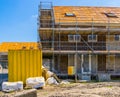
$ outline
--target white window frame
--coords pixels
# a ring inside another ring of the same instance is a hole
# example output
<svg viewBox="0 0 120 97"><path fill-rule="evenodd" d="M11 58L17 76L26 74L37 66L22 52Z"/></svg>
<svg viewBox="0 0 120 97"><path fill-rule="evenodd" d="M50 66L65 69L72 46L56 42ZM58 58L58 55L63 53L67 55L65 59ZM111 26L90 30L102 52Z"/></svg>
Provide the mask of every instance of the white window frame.
<svg viewBox="0 0 120 97"><path fill-rule="evenodd" d="M114 13L110 13L112 12L108 13L103 13L108 17L117 18L117 15Z"/></svg>
<svg viewBox="0 0 120 97"><path fill-rule="evenodd" d="M114 36L114 40L117 41L120 41L120 39L120 35L118 34L117 33L116 35L115 34ZM118 35L119 39L117 40L116 40L116 36L117 35Z"/></svg>
<svg viewBox="0 0 120 97"><path fill-rule="evenodd" d="M65 16L70 17L75 17L75 14L73 13L67 12L66 11Z"/></svg>
<svg viewBox="0 0 120 97"><path fill-rule="evenodd" d="M71 42L77 42L75 41L80 42L81 40L81 35L79 35L73 34L75 35L69 34L68 37L68 41ZM76 36L79 36L78 40L76 40ZM71 35L73 38L74 39L70 39Z"/></svg>
<svg viewBox="0 0 120 97"><path fill-rule="evenodd" d="M68 34L68 40L69 42L73 42L74 41L74 36L70 34L69 36ZM69 38L72 37L73 39Z"/></svg>
<svg viewBox="0 0 120 97"><path fill-rule="evenodd" d="M88 42L97 42L97 35L93 34L92 34L88 35ZM93 35L95 35L96 39L93 39ZM91 39L90 38L91 35Z"/></svg>
<svg viewBox="0 0 120 97"><path fill-rule="evenodd" d="M74 35L75 40L74 38L75 42L77 42L75 41L80 42L81 40L81 35L76 35L78 34ZM76 37L76 36L80 36L77 38L79 38L77 41Z"/></svg>

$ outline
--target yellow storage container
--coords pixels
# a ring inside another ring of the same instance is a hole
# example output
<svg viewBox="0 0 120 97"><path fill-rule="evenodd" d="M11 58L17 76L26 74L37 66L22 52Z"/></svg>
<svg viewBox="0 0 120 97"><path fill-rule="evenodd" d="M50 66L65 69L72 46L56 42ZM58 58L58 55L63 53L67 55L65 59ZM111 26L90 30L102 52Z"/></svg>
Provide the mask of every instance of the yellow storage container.
<svg viewBox="0 0 120 97"><path fill-rule="evenodd" d="M23 81L25 85L26 78L27 79L29 77L37 77L42 75L42 51L40 50L9 50L8 55L8 79L10 82L19 81Z"/></svg>
<svg viewBox="0 0 120 97"><path fill-rule="evenodd" d="M74 66L68 66L68 75L74 75L75 74L74 70Z"/></svg>

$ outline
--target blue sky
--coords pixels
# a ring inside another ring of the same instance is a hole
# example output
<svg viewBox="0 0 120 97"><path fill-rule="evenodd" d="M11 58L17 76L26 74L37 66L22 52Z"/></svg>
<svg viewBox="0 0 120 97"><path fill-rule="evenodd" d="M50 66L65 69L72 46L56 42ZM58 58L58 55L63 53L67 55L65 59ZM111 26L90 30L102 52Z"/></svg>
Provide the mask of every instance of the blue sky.
<svg viewBox="0 0 120 97"><path fill-rule="evenodd" d="M53 5L58 5L58 6L62 5L73 6L105 6L120 7L120 0L4 0L0 0L0 42L4 42L21 41L19 42L28 41L37 41L37 20L38 10L38 6L40 2L40 1L45 2L43 1L48 1L53 2Z"/></svg>

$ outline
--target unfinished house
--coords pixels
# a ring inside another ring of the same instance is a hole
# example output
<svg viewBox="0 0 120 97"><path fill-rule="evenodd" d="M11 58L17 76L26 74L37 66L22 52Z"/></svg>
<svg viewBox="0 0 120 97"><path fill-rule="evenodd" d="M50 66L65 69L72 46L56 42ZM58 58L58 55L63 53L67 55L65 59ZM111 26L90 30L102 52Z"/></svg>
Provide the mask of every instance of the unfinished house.
<svg viewBox="0 0 120 97"><path fill-rule="evenodd" d="M116 7L94 7L72 6L53 6L52 3L45 3L41 2L39 8L38 30L39 37L38 40L42 44L43 58L44 65L45 65L58 75L75 75L79 77L79 79L91 79L91 76L96 76L99 74L104 74L108 73L112 76L113 75L119 75L120 77L120 8Z"/></svg>

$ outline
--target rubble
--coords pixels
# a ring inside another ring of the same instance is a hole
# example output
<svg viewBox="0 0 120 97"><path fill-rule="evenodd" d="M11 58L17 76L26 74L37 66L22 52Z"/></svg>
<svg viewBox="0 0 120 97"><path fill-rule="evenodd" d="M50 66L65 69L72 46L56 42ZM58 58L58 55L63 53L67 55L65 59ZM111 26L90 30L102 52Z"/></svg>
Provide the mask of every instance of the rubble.
<svg viewBox="0 0 120 97"><path fill-rule="evenodd" d="M51 77L47 79L46 84L52 85L52 84L56 85L60 85L59 84L54 77Z"/></svg>
<svg viewBox="0 0 120 97"><path fill-rule="evenodd" d="M56 74L48 70L43 66L42 67L42 76L45 78L46 82L48 78L53 77L58 83L62 82L60 80L56 75Z"/></svg>

